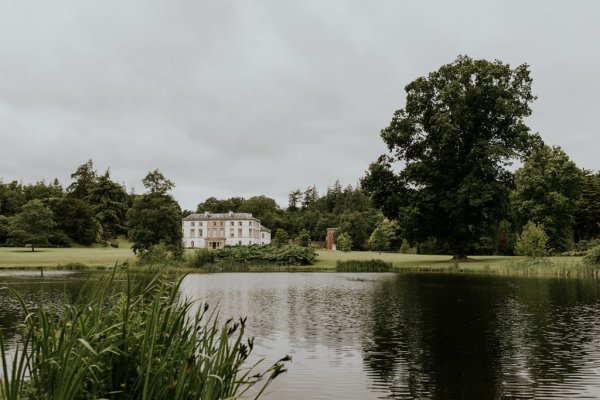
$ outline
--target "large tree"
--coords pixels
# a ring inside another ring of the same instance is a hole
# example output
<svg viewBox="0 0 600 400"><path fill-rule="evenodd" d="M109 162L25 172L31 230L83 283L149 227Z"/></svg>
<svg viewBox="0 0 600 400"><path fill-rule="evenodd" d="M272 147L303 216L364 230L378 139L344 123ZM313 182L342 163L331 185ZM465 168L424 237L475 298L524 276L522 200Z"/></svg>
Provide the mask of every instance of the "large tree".
<svg viewBox="0 0 600 400"><path fill-rule="evenodd" d="M77 198L69 197L65 197L50 202L51 208L56 224L56 228L66 234L70 240L83 245L90 245L96 241L101 228L95 217L95 212L88 202Z"/></svg>
<svg viewBox="0 0 600 400"><path fill-rule="evenodd" d="M7 234L9 243L16 246L31 245L31 251L35 251L35 247L49 245L49 239L55 224L53 220L53 216L52 211L39 200L31 200L22 207L21 211L10 220Z"/></svg>
<svg viewBox="0 0 600 400"><path fill-rule="evenodd" d="M534 99L528 65L523 65L513 68L499 61L476 60L460 55L455 61L424 77L420 77L406 86L406 107L396 111L389 126L381 131L381 135L392 155L392 162L398 162L403 167L393 185L401 185L401 190L407 194L398 204L405 216L414 239L422 241L431 236L448 245L455 259L463 259L479 238L490 234L490 230L506 213L512 175L507 169L513 160L528 151L534 138L523 119L532 113L529 105ZM379 173L383 182L389 182L385 165Z"/></svg>
<svg viewBox="0 0 600 400"><path fill-rule="evenodd" d="M511 196L514 214L520 229L530 221L542 225L549 238L548 244L552 250L560 252L568 250L572 248L577 201L580 196L583 179L582 173L561 148L542 145L535 149L522 166L515 174L515 183L516 187Z"/></svg>
<svg viewBox="0 0 600 400"><path fill-rule="evenodd" d="M110 177L110 172L107 170L104 175L100 176L92 187L88 196L88 200L94 210L96 218L102 227L102 239L105 241L113 240L118 235L126 232L126 217L128 208L129 196L124 186L112 181Z"/></svg>
<svg viewBox="0 0 600 400"><path fill-rule="evenodd" d="M129 236L133 243L132 249L137 254L143 254L159 243L164 244L176 257L182 255L181 207L168 192L175 185L165 178L163 174L156 170L149 173L142 181L148 192L136 198L133 206L128 213L129 225Z"/></svg>
<svg viewBox="0 0 600 400"><path fill-rule="evenodd" d="M68 186L67 191L69 196L81 199L86 199L89 195L97 179L97 173L94 169L92 160L91 159L79 166L75 172L71 174L71 177L74 181Z"/></svg>

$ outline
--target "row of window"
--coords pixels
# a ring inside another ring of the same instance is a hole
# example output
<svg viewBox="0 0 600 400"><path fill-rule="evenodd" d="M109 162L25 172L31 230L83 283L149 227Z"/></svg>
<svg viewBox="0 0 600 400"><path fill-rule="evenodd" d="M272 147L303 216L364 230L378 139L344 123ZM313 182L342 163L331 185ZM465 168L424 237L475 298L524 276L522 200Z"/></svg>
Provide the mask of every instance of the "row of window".
<svg viewBox="0 0 600 400"><path fill-rule="evenodd" d="M225 237L225 230L222 228L217 229L213 229L209 228L208 231L208 237ZM259 231L255 229L249 229L249 237L259 238ZM189 237L196 237L196 229L190 229L190 233ZM237 237L243 237L243 232L242 228L238 228L237 233ZM198 237L203 237L203 229L197 229ZM229 233L230 237L235 237L233 228L230 228ZM264 240L265 234L263 231L262 236Z"/></svg>
<svg viewBox="0 0 600 400"><path fill-rule="evenodd" d="M249 226L258 226L258 223L255 221L249 221ZM191 221L189 226L196 226L195 221ZM224 226L224 221L219 221L218 227L219 226ZM199 220L198 225L198 226L202 227L204 222L200 221ZM217 221L212 221L212 226L217 226ZM230 221L230 226L235 226L235 221ZM243 226L243 222L242 221L238 221L238 226ZM207 223L207 226L210 226L210 223Z"/></svg>

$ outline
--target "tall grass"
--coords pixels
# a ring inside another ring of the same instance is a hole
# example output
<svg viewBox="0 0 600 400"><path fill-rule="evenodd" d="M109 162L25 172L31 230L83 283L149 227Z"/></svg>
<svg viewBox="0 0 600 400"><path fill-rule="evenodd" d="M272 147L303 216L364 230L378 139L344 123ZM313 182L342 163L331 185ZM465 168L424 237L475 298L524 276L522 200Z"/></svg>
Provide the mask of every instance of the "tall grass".
<svg viewBox="0 0 600 400"><path fill-rule="evenodd" d="M392 264L379 259L373 259L369 260L357 260L337 261L336 266L336 271L341 272L389 272L392 268Z"/></svg>
<svg viewBox="0 0 600 400"><path fill-rule="evenodd" d="M126 283L119 288L116 273L112 273L87 290L82 290L76 301L53 309L42 304L37 311L31 310L22 298L15 292L25 314L22 339L11 360L0 334L0 349L2 353L2 379L0 385L0 398L9 400L24 399L59 399L63 400L95 398L116 399L233 399L241 397L259 398L272 380L285 371L284 363L288 358L283 358L265 370L257 371L260 364L246 365L253 346L252 338L244 340L245 319L230 320L220 325L214 313L205 306L192 313L193 302L178 297L180 280L176 283L165 282L158 276L134 279L127 275Z"/></svg>

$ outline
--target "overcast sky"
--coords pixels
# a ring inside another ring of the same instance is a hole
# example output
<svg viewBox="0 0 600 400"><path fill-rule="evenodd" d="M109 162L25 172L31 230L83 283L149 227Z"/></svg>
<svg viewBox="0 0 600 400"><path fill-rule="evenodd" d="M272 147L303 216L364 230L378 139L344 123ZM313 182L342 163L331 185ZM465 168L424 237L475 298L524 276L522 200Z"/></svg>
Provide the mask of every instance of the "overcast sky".
<svg viewBox="0 0 600 400"><path fill-rule="evenodd" d="M347 1L149 0L45 1L1 0L0 7L0 176L5 182L16 178L28 182L57 177L66 187L75 168L91 158L99 172L110 167L113 178L142 193L141 179L150 170L158 168L177 185L173 193L183 208L192 209L209 196L226 197L266 194L285 206L288 191L315 184L321 192L338 178L343 185L355 184L373 160L386 150L378 134L389 122L395 110L404 107L406 84L465 54L475 58L499 59L512 65L530 64L537 99L528 125L548 143L561 146L581 168L600 169L598 122L600 103L600 1Z"/></svg>

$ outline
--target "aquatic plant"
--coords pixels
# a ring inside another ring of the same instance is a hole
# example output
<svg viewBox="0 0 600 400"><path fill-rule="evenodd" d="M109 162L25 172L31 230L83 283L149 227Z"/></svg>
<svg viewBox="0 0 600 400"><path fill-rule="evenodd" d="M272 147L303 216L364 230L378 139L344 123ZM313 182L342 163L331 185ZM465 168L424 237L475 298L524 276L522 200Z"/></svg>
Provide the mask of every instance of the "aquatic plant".
<svg viewBox="0 0 600 400"><path fill-rule="evenodd" d="M370 260L359 260L337 261L336 266L336 271L341 272L389 272L392 268L392 264L379 259L374 259Z"/></svg>
<svg viewBox="0 0 600 400"><path fill-rule="evenodd" d="M234 399L243 396L259 398L272 380L285 371L284 363L288 358L283 358L265 370L257 371L259 362L246 366L253 347L253 339L244 340L245 318L234 322L231 318L221 325L206 304L194 312L195 303L179 297L180 280L175 283L165 281L158 276L150 277L143 275L134 280L127 274L126 283L118 280L114 272L91 287L82 290L75 302L54 308L41 304L36 311L32 310L17 293L24 315L22 339L12 357L7 356L7 348L0 334L0 349L2 353L2 378L0 384L0 398L9 400L18 399L59 399L64 400L90 398L123 399Z"/></svg>

